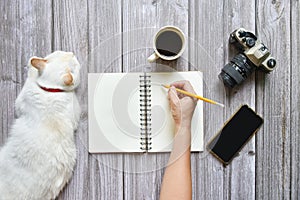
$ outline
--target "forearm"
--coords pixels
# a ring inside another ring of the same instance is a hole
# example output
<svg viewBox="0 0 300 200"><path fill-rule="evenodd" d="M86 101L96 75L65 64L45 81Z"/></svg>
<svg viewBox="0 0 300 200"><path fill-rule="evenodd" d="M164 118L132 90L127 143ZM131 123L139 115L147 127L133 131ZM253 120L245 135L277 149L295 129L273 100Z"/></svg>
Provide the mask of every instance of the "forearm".
<svg viewBox="0 0 300 200"><path fill-rule="evenodd" d="M191 172L190 155L191 131L190 127L182 127L177 130L177 133L174 139L173 147L168 164L167 168L166 168L161 189L160 198L162 200L175 199L173 200L180 199L192 199L192 187Z"/></svg>

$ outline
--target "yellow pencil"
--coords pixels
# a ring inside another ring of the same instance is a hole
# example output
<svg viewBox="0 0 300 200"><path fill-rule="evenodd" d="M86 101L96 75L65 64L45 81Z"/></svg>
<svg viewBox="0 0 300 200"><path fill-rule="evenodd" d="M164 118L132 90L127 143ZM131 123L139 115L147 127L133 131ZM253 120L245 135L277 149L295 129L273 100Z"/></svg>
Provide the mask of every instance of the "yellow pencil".
<svg viewBox="0 0 300 200"><path fill-rule="evenodd" d="M177 91L188 96L190 96L201 100L212 104L218 105L222 107L225 107L224 104L219 103L217 102L204 97L198 96L200 95L193 94L183 90L176 88L175 87L176 91ZM169 89L171 87L170 85L166 85L162 84L162 86Z"/></svg>

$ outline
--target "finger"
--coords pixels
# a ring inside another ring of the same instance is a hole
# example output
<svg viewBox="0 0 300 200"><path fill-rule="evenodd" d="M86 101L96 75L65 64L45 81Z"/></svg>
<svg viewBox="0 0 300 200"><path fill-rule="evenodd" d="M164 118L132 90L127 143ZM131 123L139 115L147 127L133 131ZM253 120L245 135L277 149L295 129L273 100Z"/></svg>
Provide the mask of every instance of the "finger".
<svg viewBox="0 0 300 200"><path fill-rule="evenodd" d="M186 97L186 95L176 90L175 86L174 88L174 91L180 100L181 99L183 98Z"/></svg>
<svg viewBox="0 0 300 200"><path fill-rule="evenodd" d="M170 84L170 86L173 86L180 89L183 89L184 83L185 85L184 80L180 80L182 81L176 81Z"/></svg>
<svg viewBox="0 0 300 200"><path fill-rule="evenodd" d="M182 89L191 93L196 94L190 82L186 80L181 80L183 81L177 81L171 84L171 86L173 86L177 88Z"/></svg>
<svg viewBox="0 0 300 200"><path fill-rule="evenodd" d="M177 96L178 94L179 99L181 99L187 96L177 91Z"/></svg>
<svg viewBox="0 0 300 200"><path fill-rule="evenodd" d="M171 86L175 86L177 88L187 91L191 93L196 94L196 93L193 88L189 81L183 80L182 81L178 81L171 84ZM187 96L188 95L181 94L180 96L178 93L179 98L181 99ZM195 101L193 102L197 102L197 99L192 97L189 98L191 98Z"/></svg>

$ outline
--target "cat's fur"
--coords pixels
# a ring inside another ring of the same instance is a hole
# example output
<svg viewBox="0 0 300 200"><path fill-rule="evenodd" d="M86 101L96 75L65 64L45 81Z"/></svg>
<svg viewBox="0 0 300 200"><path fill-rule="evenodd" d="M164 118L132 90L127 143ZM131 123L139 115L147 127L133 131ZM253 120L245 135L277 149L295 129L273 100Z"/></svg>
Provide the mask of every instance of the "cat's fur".
<svg viewBox="0 0 300 200"><path fill-rule="evenodd" d="M15 106L17 118L12 126L9 137L6 144L0 150L0 199L54 199L69 180L71 178L76 159L76 150L74 140L74 132L77 128L80 115L80 108L74 90L79 85L79 74L80 66L76 58L73 53L69 52L56 51L44 58L32 57L29 62L28 77L22 90L17 98ZM51 92L43 90L40 86L48 88L62 89L64 92Z"/></svg>

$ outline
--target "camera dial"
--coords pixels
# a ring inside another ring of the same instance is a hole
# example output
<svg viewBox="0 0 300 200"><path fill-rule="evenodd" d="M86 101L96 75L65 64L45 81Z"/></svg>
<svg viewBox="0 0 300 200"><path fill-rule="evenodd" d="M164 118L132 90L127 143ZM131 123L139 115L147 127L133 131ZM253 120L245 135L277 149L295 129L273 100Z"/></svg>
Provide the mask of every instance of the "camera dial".
<svg viewBox="0 0 300 200"><path fill-rule="evenodd" d="M255 39L251 38L247 38L246 41L246 45L250 48L254 46L256 41Z"/></svg>
<svg viewBox="0 0 300 200"><path fill-rule="evenodd" d="M273 59L269 59L267 63L268 67L273 68L274 68L276 64L276 60L272 58Z"/></svg>

